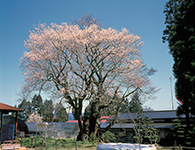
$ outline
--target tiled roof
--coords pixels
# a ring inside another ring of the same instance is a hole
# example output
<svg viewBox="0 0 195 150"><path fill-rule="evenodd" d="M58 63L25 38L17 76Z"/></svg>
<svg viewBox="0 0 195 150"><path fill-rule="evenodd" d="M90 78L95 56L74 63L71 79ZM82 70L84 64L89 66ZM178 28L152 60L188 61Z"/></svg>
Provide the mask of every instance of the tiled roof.
<svg viewBox="0 0 195 150"><path fill-rule="evenodd" d="M9 112L18 111L22 111L24 110L14 107L1 103L0 104L0 111L11 111Z"/></svg>
<svg viewBox="0 0 195 150"><path fill-rule="evenodd" d="M174 111L152 111L144 112L143 115L147 116L151 119L171 119L178 118L176 112L177 111L172 110ZM117 118L117 119L121 120L126 119L130 119L134 118L132 119L137 119L137 115L139 114L135 113L120 113Z"/></svg>
<svg viewBox="0 0 195 150"><path fill-rule="evenodd" d="M155 128L170 128L172 123L171 124L170 120L178 118L176 111L177 110L170 110L166 111L151 111L143 112L143 114L141 115L147 116L151 119L154 120L154 122L153 124ZM117 117L117 121L111 128L111 129L118 128L134 128L134 123L133 125L132 121L130 122L128 121L134 119L136 120L138 115L137 113L119 113ZM103 122L100 127L102 128L106 128L109 124L109 122ZM169 121L170 122L164 121L161 120L165 120L168 119ZM184 118L184 115L182 115L181 118ZM158 122L159 120L163 122ZM156 120L156 123L155 121Z"/></svg>

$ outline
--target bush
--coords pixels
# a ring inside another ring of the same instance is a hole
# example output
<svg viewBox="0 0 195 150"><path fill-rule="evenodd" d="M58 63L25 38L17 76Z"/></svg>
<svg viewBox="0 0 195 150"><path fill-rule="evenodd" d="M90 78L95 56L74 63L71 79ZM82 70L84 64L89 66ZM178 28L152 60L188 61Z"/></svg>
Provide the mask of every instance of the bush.
<svg viewBox="0 0 195 150"><path fill-rule="evenodd" d="M103 134L102 138L104 142L108 142L116 140L115 134L111 133L113 132L107 131Z"/></svg>

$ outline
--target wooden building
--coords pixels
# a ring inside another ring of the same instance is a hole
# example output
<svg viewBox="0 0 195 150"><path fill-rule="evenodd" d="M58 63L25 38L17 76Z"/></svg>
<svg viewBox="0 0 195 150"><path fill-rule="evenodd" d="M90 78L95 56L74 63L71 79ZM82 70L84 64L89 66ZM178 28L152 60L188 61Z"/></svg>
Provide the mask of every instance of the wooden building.
<svg viewBox="0 0 195 150"><path fill-rule="evenodd" d="M16 108L8 105L6 104L0 103L0 141L2 142L6 140L11 140L16 139L17 130L18 124L18 112L22 112L24 110ZM3 116L8 114L11 113L14 115L15 119L15 121L9 124L4 123L3 118Z"/></svg>
<svg viewBox="0 0 195 150"><path fill-rule="evenodd" d="M111 127L109 131L113 132L118 138L116 139L120 139L120 142L133 142L134 130L136 122L137 124L138 118L138 113L119 113L116 120L115 124L112 126ZM170 131L171 126L172 128L172 122L173 120L178 118L176 111L177 110L169 110L165 111L147 111L143 112L142 116L148 116L153 122L153 127L158 129L161 133L167 135ZM109 119L107 122L103 122L100 127L102 132L104 132L105 128L109 125ZM185 117L184 115L179 118L183 123L185 121Z"/></svg>

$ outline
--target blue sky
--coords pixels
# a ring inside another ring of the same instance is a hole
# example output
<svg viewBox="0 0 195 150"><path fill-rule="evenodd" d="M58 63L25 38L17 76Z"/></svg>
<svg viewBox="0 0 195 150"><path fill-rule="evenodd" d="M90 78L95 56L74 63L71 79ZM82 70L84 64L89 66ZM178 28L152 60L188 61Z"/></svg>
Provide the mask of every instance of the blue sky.
<svg viewBox="0 0 195 150"><path fill-rule="evenodd" d="M24 40L28 39L29 31L31 30L40 23L45 23L48 25L53 22L59 24L63 22L71 23L75 19L79 19L82 15L90 13L96 18L97 18L104 28L111 27L120 30L125 27L131 33L139 35L144 43L141 50L145 64L150 68L152 67L156 69L157 73L151 77L151 81L161 90L155 95L157 98L144 104L156 110L167 110L172 108L171 103L170 77L173 78L172 69L173 61L172 56L168 53L169 51L167 44L162 43L162 37L165 27L164 23L165 19L163 12L167 0L70 0L16 0L0 0L0 102L14 106L20 102L16 101L20 98L18 95L22 86L24 78L19 68L20 61L20 57L22 57L25 50L24 44ZM174 107L176 108L177 105L174 97Z"/></svg>

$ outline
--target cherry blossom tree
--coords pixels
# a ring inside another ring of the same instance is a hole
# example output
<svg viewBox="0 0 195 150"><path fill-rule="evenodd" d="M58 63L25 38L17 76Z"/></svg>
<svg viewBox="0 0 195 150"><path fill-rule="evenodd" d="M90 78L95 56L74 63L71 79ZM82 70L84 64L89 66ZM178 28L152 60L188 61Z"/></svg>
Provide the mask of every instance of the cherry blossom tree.
<svg viewBox="0 0 195 150"><path fill-rule="evenodd" d="M59 25L53 23L49 26L41 24L32 31L30 32L29 37L25 42L26 51L21 59L21 69L23 70L25 77L25 83L22 90L23 93L29 93L33 91L47 91L56 96L64 98L65 102L69 104L72 108L72 112L74 116L78 121L80 132L77 139L81 140L86 131L86 127L90 128L89 135L93 132L97 133L97 123L100 116L100 111L115 101L117 101L117 106L123 103L124 99L128 97L138 89L150 89L150 82L147 77L155 71L152 69L147 69L143 63L139 49L142 44L139 36L131 34L125 28L120 31L110 28L106 29L102 28L95 24L92 24L81 29L78 25L68 25L66 22ZM94 104L92 116L87 118L91 118L89 126L85 125L86 121L82 117L83 104L88 101L90 105Z"/></svg>
<svg viewBox="0 0 195 150"><path fill-rule="evenodd" d="M29 114L29 117L27 121L27 122L40 123L42 122L43 117L42 117L38 114L33 112L30 116Z"/></svg>

